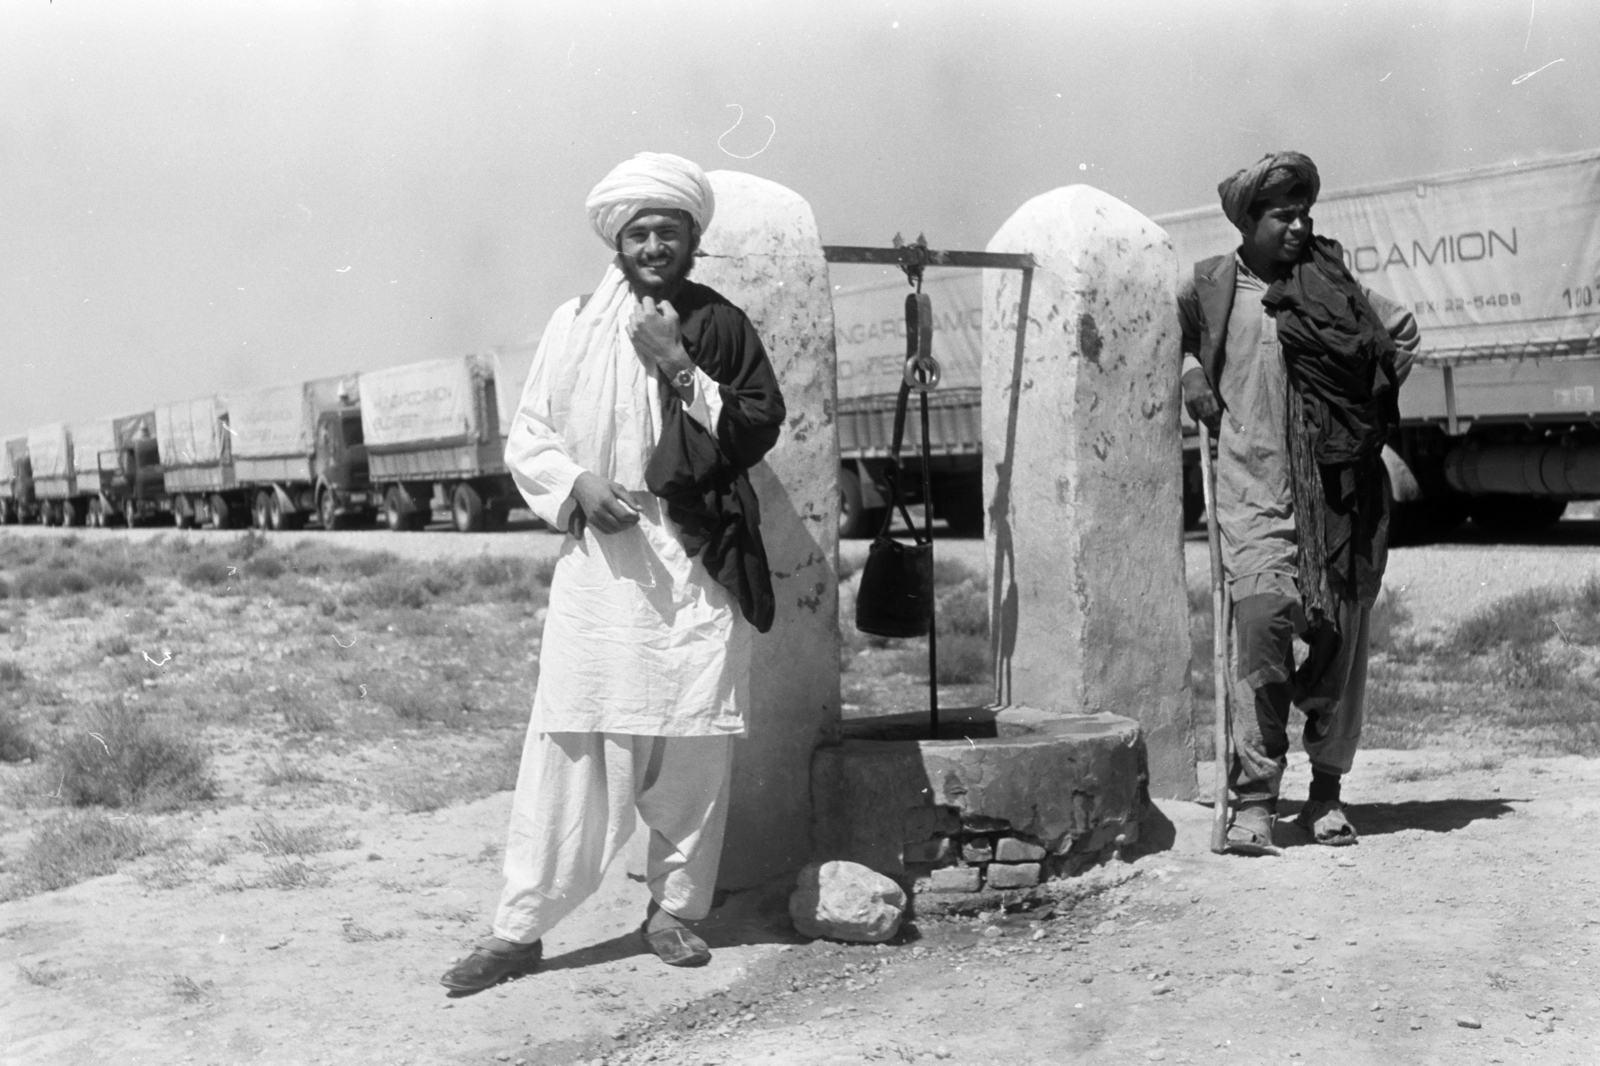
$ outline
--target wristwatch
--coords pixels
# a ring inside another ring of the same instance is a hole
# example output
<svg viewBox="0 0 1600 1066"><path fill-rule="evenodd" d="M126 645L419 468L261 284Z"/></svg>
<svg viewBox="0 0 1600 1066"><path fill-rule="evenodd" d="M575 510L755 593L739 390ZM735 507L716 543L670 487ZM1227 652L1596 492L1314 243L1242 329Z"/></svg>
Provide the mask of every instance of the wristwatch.
<svg viewBox="0 0 1600 1066"><path fill-rule="evenodd" d="M692 387L695 380L693 368L685 368L673 376L672 381L676 387L686 389Z"/></svg>

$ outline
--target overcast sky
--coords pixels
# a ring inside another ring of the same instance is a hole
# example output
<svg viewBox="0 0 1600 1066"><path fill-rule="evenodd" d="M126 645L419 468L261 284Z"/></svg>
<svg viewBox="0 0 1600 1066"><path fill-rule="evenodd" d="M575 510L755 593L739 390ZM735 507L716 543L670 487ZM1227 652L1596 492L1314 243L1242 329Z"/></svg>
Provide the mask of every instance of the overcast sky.
<svg viewBox="0 0 1600 1066"><path fill-rule="evenodd" d="M825 242L883 244L899 229L945 248L980 248L1023 200L1053 187L1087 181L1150 215L1213 203L1216 181L1269 150L1292 146L1316 158L1328 189L1595 148L1600 111L1600 23L1593 0L1430 3L1105 2L588 3L100 0L5 0L0 25L0 430L10 436L38 423L131 412L165 400L431 358L525 340L563 298L591 289L608 257L581 212L586 190L617 161L641 149L679 152L710 168L743 169L794 188L812 203Z"/></svg>

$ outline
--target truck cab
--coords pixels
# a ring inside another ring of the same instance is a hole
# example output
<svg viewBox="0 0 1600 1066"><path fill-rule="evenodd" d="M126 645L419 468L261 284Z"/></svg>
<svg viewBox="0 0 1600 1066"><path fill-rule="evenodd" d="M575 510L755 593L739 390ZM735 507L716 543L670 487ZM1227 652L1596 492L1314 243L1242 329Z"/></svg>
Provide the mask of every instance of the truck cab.
<svg viewBox="0 0 1600 1066"><path fill-rule="evenodd" d="M325 411L318 417L316 437L317 488L316 509L325 529L345 528L356 518L368 519L373 511L369 465L363 434L360 408L352 405Z"/></svg>
<svg viewBox="0 0 1600 1066"><path fill-rule="evenodd" d="M165 511L165 478L157 440L152 437L141 437L131 441L114 453L103 453L99 456L106 503L114 513L119 513L129 528Z"/></svg>

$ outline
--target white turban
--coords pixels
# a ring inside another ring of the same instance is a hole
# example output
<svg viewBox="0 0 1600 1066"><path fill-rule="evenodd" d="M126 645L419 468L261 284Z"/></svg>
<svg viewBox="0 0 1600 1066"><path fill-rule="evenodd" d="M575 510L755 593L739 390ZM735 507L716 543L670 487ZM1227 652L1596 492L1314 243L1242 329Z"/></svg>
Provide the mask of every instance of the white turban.
<svg viewBox="0 0 1600 1066"><path fill-rule="evenodd" d="M586 210L593 229L610 247L615 248L622 229L631 220L645 209L669 209L687 212L703 233L714 213L714 195L710 182L701 168L690 160L668 153L643 152L617 166L593 188L586 201Z"/></svg>

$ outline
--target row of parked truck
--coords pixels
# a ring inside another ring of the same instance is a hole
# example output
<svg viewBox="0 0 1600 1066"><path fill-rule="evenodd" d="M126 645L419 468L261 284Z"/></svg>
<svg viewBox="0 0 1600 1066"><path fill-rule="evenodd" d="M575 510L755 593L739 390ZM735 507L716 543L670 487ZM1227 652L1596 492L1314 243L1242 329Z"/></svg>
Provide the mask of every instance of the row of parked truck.
<svg viewBox="0 0 1600 1066"><path fill-rule="evenodd" d="M384 370L175 402L117 417L41 425L5 442L0 459L0 522L70 526L142 525L168 521L185 527L294 529L313 521L330 530L381 520L392 531L420 529L442 511L458 531L501 527L519 497L503 461L505 428L509 427L532 348L518 348L410 364Z"/></svg>

